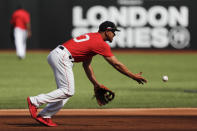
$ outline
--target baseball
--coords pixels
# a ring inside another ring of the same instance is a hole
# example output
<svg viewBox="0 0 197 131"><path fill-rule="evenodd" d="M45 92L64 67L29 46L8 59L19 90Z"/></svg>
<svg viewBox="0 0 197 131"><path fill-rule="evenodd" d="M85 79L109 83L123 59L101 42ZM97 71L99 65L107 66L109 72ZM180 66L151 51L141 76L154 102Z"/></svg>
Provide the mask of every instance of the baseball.
<svg viewBox="0 0 197 131"><path fill-rule="evenodd" d="M166 76L163 76L162 80L165 82L169 81L168 80L168 76L164 75Z"/></svg>

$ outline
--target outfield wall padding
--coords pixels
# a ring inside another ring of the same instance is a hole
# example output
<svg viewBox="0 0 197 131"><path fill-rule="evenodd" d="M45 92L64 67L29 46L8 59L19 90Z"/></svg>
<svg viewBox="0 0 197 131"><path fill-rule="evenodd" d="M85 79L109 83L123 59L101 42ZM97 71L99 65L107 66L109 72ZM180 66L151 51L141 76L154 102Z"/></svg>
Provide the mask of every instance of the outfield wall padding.
<svg viewBox="0 0 197 131"><path fill-rule="evenodd" d="M1 18L0 23L0 38L1 40L0 49L13 49L15 48L9 37L10 27L9 21L12 13L16 8L19 3L22 3L23 7L30 12L31 16L32 32L32 38L28 40L27 49L53 49L60 43L71 38L87 32L96 32L101 21L110 20L116 23L121 30L114 39L113 43L110 44L111 47L117 49L153 49L158 50L162 49L173 50L197 50L197 36L196 38L197 30L197 19L196 14L197 10L196 6L197 2L196 0L106 0L74 0L70 1L66 0L0 0L0 14Z"/></svg>

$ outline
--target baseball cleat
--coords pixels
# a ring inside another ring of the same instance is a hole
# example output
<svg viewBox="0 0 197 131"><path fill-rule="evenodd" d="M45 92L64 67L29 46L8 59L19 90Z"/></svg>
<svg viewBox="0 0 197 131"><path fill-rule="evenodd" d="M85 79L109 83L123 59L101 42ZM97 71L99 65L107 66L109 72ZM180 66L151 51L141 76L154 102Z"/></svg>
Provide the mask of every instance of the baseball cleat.
<svg viewBox="0 0 197 131"><path fill-rule="evenodd" d="M30 113L32 118L36 119L37 115L37 107L34 105L32 103L29 96L28 98L27 96L27 99L29 110Z"/></svg>
<svg viewBox="0 0 197 131"><path fill-rule="evenodd" d="M36 120L41 124L45 126L53 127L58 126L56 123L52 122L52 119L50 118L44 118L40 116L37 116Z"/></svg>

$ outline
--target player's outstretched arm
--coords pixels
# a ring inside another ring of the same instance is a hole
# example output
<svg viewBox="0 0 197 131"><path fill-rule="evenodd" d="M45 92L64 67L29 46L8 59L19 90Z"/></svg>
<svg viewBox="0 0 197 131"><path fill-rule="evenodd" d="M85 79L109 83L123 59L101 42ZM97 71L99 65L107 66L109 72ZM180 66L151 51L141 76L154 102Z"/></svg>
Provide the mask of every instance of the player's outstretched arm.
<svg viewBox="0 0 197 131"><path fill-rule="evenodd" d="M29 39L32 35L31 28L31 23L30 22L26 24L27 30L28 35L27 35Z"/></svg>
<svg viewBox="0 0 197 131"><path fill-rule="evenodd" d="M83 62L83 67L86 74L88 78L94 86L94 87L98 87L101 86L96 79L95 75L94 74L92 66L91 68L91 63L92 59L90 59Z"/></svg>
<svg viewBox="0 0 197 131"><path fill-rule="evenodd" d="M140 84L143 84L147 82L147 80L141 76L142 74L142 72L135 74L128 70L128 69L125 65L118 61L118 59L114 56L110 56L112 57L104 57L108 62L109 63L117 70L121 73L131 78L136 81Z"/></svg>

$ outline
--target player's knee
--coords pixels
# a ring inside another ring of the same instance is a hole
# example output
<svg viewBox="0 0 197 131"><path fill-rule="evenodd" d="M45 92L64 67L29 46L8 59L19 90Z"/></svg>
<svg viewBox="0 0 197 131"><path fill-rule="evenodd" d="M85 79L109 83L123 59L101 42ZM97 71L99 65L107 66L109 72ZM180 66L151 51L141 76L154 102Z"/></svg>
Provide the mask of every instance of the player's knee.
<svg viewBox="0 0 197 131"><path fill-rule="evenodd" d="M72 97L74 94L73 95L67 94L65 95L68 97Z"/></svg>
<svg viewBox="0 0 197 131"><path fill-rule="evenodd" d="M74 91L71 91L64 88L61 88L61 89L67 97L72 97L74 95Z"/></svg>

